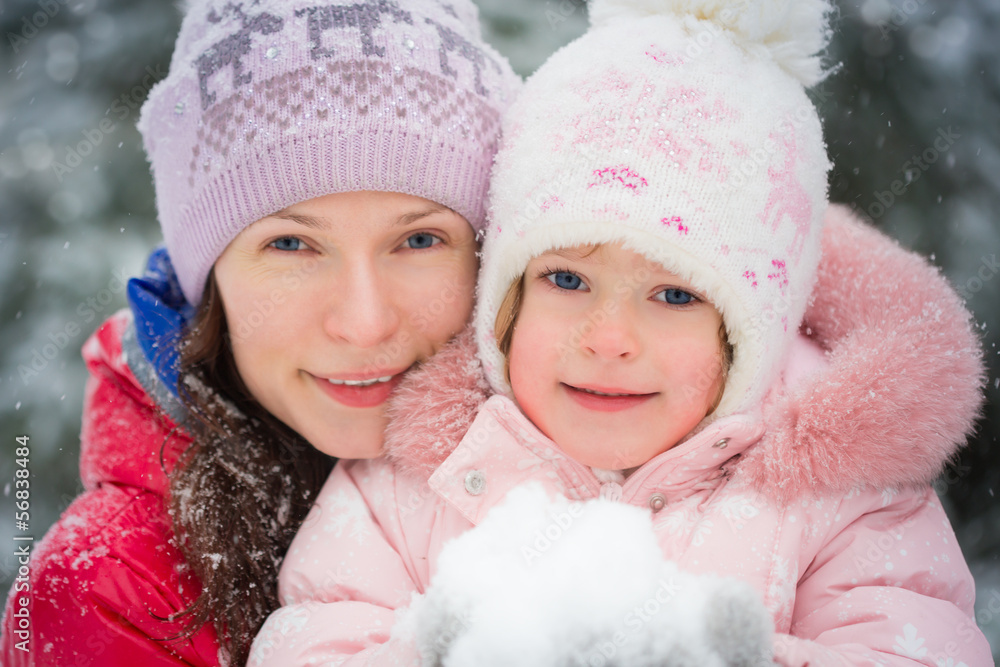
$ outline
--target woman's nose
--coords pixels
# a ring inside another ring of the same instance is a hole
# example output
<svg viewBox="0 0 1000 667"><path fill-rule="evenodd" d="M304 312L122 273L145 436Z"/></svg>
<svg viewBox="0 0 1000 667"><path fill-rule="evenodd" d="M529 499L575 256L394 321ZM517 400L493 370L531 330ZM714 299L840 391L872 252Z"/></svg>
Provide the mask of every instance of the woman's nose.
<svg viewBox="0 0 1000 667"><path fill-rule="evenodd" d="M396 334L401 320L390 281L381 275L378 266L370 262L360 262L346 266L329 288L328 299L331 304L325 316L324 327L329 336L360 348L370 348L386 342Z"/></svg>
<svg viewBox="0 0 1000 667"><path fill-rule="evenodd" d="M640 349L640 338L635 313L625 305L608 301L601 306L590 310L583 321L578 324L581 335L582 347L586 351L604 359L631 358L637 355Z"/></svg>

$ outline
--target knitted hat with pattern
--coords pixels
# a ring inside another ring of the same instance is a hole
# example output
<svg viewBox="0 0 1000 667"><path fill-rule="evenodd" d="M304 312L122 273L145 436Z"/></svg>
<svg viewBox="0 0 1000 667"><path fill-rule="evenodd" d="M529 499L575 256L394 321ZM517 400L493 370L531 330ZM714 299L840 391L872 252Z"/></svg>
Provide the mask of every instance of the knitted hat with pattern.
<svg viewBox="0 0 1000 667"><path fill-rule="evenodd" d="M723 397L713 419L757 405L774 376L805 311L819 257L821 222L826 207L828 162L817 112L804 91L823 76L818 55L829 39L826 0L592 0L590 31L552 56L530 79L505 118L503 142L494 171L475 325L480 355L494 390L511 395L493 330L498 309L511 283L520 278L531 258L557 247L618 242L686 279L720 311L735 354Z"/></svg>
<svg viewBox="0 0 1000 667"><path fill-rule="evenodd" d="M184 17L168 76L152 90L138 124L152 166L160 224L185 296L193 304L199 303L209 269L231 240L248 224L297 202L332 193L363 190L390 191L419 196L453 208L479 230L485 219L484 202L503 111L521 83L504 58L482 41L476 7L467 0L193 0Z"/></svg>

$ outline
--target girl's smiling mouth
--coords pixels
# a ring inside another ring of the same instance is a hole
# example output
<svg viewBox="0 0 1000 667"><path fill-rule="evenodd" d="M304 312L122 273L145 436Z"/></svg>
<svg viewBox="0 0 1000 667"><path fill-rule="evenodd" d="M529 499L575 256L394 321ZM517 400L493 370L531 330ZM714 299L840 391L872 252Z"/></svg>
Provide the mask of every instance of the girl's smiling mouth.
<svg viewBox="0 0 1000 667"><path fill-rule="evenodd" d="M580 405L588 409L603 412L616 412L638 406L658 395L658 393L651 393L641 394L613 390L617 388L595 388L577 387L563 383L561 383L568 395Z"/></svg>

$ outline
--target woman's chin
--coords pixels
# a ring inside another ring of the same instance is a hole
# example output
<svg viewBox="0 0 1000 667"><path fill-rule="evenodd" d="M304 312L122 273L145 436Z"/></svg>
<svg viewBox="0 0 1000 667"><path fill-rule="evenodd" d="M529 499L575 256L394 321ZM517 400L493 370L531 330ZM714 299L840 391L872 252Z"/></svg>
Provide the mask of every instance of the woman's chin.
<svg viewBox="0 0 1000 667"><path fill-rule="evenodd" d="M318 428L316 433L304 436L316 449L330 456L342 459L369 459L381 456L383 448L384 436L387 420L380 410L379 413L364 417L356 417L345 422Z"/></svg>

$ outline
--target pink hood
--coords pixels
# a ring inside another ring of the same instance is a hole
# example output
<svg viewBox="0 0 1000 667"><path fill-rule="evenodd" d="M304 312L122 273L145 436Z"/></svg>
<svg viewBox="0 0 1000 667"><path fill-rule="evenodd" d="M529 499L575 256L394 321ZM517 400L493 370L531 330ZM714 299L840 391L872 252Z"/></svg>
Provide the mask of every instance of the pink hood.
<svg viewBox="0 0 1000 667"><path fill-rule="evenodd" d="M985 375L980 344L963 303L936 267L855 218L846 207L832 205L825 219L822 262L802 331L826 350L825 359L806 372L787 368L784 381L774 388L762 411L767 434L729 467L735 475L778 502L806 493L844 493L861 485L881 490L915 487L930 483L962 445L972 429L980 408ZM393 397L385 445L386 456L403 472L427 480L461 441L490 391L480 367L471 330L466 330L421 370L410 375Z"/></svg>

